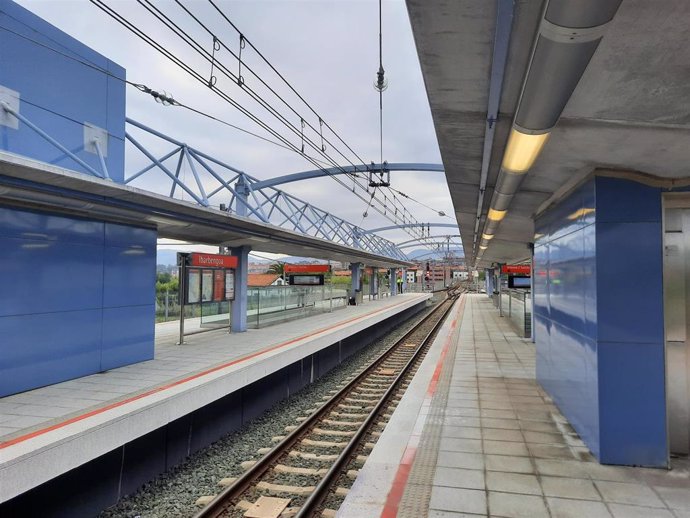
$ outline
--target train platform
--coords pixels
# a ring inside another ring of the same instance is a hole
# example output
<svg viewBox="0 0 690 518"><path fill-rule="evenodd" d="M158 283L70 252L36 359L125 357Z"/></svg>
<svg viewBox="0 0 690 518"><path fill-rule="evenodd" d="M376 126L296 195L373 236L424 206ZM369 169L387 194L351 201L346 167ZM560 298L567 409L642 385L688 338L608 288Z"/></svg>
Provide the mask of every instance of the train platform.
<svg viewBox="0 0 690 518"><path fill-rule="evenodd" d="M405 294L277 325L232 335L225 330L210 331L189 337L187 345L179 346L165 333L156 342L155 359L6 397L0 399L0 503L39 489L41 484L71 473L92 461L101 463L95 474L109 484L101 501L106 504L184 459L188 455L239 426L332 368L358 349L388 331L400 321L425 307L431 294ZM143 462L147 455L153 457L150 462ZM95 476L87 470L81 476Z"/></svg>
<svg viewBox="0 0 690 518"><path fill-rule="evenodd" d="M475 516L581 518L686 518L690 517L690 463L687 458L671 459L671 470L600 465L593 457L570 425L535 380L535 348L529 339L519 338L508 321L500 316L485 294L462 296L439 333L433 346L361 471L338 514L338 518L454 518Z"/></svg>

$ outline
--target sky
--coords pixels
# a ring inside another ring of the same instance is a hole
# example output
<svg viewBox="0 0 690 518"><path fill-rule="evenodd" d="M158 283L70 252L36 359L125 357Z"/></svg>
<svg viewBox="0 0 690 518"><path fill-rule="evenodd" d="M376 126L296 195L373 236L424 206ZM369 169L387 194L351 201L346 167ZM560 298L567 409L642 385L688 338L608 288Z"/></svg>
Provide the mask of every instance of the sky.
<svg viewBox="0 0 690 518"><path fill-rule="evenodd" d="M216 0L221 10L342 138L364 162L379 161L379 96L373 85L378 67L378 1L370 0ZM127 79L168 93L178 101L240 127L271 137L253 122L86 0L18 0L18 3L127 69ZM404 0L383 0L383 63L389 86L384 93L383 159L392 162L442 163ZM262 179L316 168L302 156L180 108L158 104L149 96L127 87L127 116L184 142L251 175ZM372 210L363 218L367 205L329 177L284 185L281 189L366 229L392 224ZM455 223L453 208L444 175L440 173L391 173L392 186L431 207L433 211L408 200L404 205L419 222ZM200 73L211 76L208 64L134 0L104 0L110 6ZM288 121L299 126L301 117L318 128L318 117L296 98L248 44L242 52L243 63L254 71L294 107L297 115L285 107L247 69L243 73L246 83L268 99ZM182 0L182 4L198 17L220 41L237 53L240 35L204 0ZM240 87L216 71L216 85L300 147L301 141L247 95ZM153 3L205 48L212 49L213 38L172 0ZM170 190L162 175L147 175L132 185L160 192ZM126 155L126 176L148 163L131 145ZM327 152L338 159L339 166L358 161L341 143L342 158L329 145ZM143 143L161 156L173 148L158 141L142 139ZM235 72L239 63L223 48L216 58ZM404 231L392 231L380 235L397 242L411 239ZM432 230L432 235L448 235L449 229Z"/></svg>

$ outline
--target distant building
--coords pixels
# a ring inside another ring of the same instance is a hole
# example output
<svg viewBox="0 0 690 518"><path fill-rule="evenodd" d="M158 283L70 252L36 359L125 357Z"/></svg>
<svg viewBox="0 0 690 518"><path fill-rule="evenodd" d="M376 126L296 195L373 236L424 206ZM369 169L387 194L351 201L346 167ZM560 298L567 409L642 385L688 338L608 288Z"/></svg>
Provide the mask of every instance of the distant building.
<svg viewBox="0 0 690 518"><path fill-rule="evenodd" d="M270 274L262 273L258 274L248 273L248 287L259 287L276 286L280 286L285 285L285 281L277 274Z"/></svg>

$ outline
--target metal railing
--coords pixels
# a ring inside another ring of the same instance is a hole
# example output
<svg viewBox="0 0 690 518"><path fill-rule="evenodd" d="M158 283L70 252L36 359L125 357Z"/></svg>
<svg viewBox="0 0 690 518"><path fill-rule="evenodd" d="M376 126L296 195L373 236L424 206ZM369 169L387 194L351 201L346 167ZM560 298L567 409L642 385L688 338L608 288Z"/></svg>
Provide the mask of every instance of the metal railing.
<svg viewBox="0 0 690 518"><path fill-rule="evenodd" d="M529 290L515 289L504 289L501 293L501 304L504 317L508 317L516 327L520 336L527 338L531 338L531 314L532 310L531 293Z"/></svg>

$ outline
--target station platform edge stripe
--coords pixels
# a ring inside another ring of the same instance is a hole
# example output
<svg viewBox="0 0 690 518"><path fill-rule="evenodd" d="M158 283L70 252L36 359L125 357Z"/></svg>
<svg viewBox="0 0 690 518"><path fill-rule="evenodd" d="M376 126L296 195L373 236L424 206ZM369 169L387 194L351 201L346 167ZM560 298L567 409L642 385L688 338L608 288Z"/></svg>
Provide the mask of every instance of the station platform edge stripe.
<svg viewBox="0 0 690 518"><path fill-rule="evenodd" d="M387 496L380 518L395 518L398 513L398 508L403 496L412 467L416 455L417 447L422 436L412 434L409 439L392 483L391 488ZM453 320L447 337L432 376L427 387L425 400L422 405L430 404L437 388L439 378L459 320L461 319L463 314L466 300L466 296L462 295L459 307Z"/></svg>
<svg viewBox="0 0 690 518"><path fill-rule="evenodd" d="M314 331L241 357L168 384L158 387L137 395L73 417L58 423L0 443L0 450L64 427L105 412L145 398L202 377L284 347L325 332L330 331L359 320L370 317L384 311L392 309L410 301L403 301L393 305L385 307L369 313L348 319L333 326L324 327Z"/></svg>

